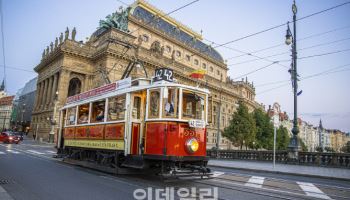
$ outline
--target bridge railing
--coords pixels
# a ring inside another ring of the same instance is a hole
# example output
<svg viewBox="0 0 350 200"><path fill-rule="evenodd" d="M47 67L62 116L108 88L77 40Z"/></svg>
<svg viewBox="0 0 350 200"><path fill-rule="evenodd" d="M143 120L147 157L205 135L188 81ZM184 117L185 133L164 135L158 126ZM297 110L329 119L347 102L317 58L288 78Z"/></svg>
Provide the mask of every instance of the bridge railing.
<svg viewBox="0 0 350 200"><path fill-rule="evenodd" d="M298 160L296 164L305 165L329 166L336 167L341 167L350 168L350 153L333 153L311 152L299 152ZM240 160L265 161L273 161L273 151L266 151L244 150L218 150L220 151L212 150L208 150L207 154L210 158ZM281 163L291 163L295 164L295 161L291 162L288 159L288 151L276 151L276 162Z"/></svg>

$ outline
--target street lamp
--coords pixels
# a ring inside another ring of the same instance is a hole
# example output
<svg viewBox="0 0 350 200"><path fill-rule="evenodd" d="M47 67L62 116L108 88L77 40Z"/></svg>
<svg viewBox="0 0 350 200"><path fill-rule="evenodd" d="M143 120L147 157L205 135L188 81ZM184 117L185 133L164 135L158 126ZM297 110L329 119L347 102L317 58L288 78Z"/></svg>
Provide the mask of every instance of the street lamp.
<svg viewBox="0 0 350 200"><path fill-rule="evenodd" d="M52 117L49 117L47 118L51 125L51 131L49 133L49 142L52 143L54 142L54 137L55 131L54 131L56 123L55 117L56 113L56 109L58 101L58 91L55 92L54 101L54 108L53 112Z"/></svg>
<svg viewBox="0 0 350 200"><path fill-rule="evenodd" d="M292 44L292 68L288 71L291 73L293 90L294 100L294 113L293 126L292 131L293 135L291 139L288 147L289 149L289 157L292 161L296 161L298 159L298 155L299 147L297 136L299 132L298 123L297 110L298 82L297 75L298 77L297 70L297 56L296 47L297 43L296 34L296 18L297 8L294 0L293 3L292 7L293 15L293 35L289 27L289 21L287 24L287 30L285 43L288 45Z"/></svg>

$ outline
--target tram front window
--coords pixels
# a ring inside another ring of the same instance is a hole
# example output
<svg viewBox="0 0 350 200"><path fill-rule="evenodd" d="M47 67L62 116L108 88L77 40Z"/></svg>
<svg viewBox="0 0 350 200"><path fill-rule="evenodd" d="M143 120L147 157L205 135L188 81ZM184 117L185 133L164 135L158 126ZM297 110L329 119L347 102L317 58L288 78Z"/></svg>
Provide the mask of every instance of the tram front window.
<svg viewBox="0 0 350 200"><path fill-rule="evenodd" d="M165 95L163 101L163 109L164 107L163 113L163 117L169 118L169 117L173 118L177 118L178 113L177 111L178 93L176 88L165 88L164 91Z"/></svg>
<svg viewBox="0 0 350 200"><path fill-rule="evenodd" d="M184 90L183 92L182 105L182 112L183 118L197 119L202 120L204 115L204 99L205 99L203 95L200 95L193 92Z"/></svg>
<svg viewBox="0 0 350 200"><path fill-rule="evenodd" d="M159 118L159 112L160 96L160 91L158 90L154 90L150 91L150 99L149 114L149 118Z"/></svg>
<svg viewBox="0 0 350 200"><path fill-rule="evenodd" d="M76 109L76 107L72 107L74 108L68 108L67 114L66 125L75 125Z"/></svg>
<svg viewBox="0 0 350 200"><path fill-rule="evenodd" d="M83 124L88 123L89 109L89 104L82 104L84 105L80 105L78 111L78 116L79 116L78 120L78 124Z"/></svg>

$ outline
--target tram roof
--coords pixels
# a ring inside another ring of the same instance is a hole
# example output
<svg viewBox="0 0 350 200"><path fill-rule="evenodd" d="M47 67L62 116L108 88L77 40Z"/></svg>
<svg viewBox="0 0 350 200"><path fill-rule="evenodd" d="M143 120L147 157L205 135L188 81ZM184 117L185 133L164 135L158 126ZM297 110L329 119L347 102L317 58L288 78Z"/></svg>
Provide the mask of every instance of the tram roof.
<svg viewBox="0 0 350 200"><path fill-rule="evenodd" d="M128 93L137 91L150 89L154 88L169 87L177 87L195 91L203 93L208 94L210 93L208 89L204 88L195 87L187 85L171 82L164 81L152 82L151 79L143 78L139 78L132 80L130 78L130 86L120 89L116 89L105 93L81 100L78 100L66 103L64 107L60 109L65 109L71 107L96 101L102 99L110 97ZM100 87L72 96L73 97L83 94L88 93L97 89L102 88ZM125 79L109 84L115 84L121 81L125 81L127 79ZM109 85L104 85L106 86L101 86L104 87Z"/></svg>

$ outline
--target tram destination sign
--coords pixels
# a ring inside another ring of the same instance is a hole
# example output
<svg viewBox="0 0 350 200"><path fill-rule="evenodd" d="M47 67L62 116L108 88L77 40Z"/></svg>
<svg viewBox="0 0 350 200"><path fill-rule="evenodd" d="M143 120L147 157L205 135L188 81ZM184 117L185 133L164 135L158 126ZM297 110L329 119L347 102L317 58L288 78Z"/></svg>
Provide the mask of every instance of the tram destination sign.
<svg viewBox="0 0 350 200"><path fill-rule="evenodd" d="M67 103L70 103L78 101L84 100L107 93L113 91L118 90L132 86L131 85L131 79L130 77L125 79L117 81L117 82L109 84L93 89L86 92L75 95L67 98Z"/></svg>
<svg viewBox="0 0 350 200"><path fill-rule="evenodd" d="M155 70L155 77L153 78L153 82L162 81L174 82L173 81L173 71L172 69L164 68L160 68Z"/></svg>
<svg viewBox="0 0 350 200"><path fill-rule="evenodd" d="M193 120L189 120L189 127L196 128L205 128L205 122L203 120L199 120L191 119Z"/></svg>

